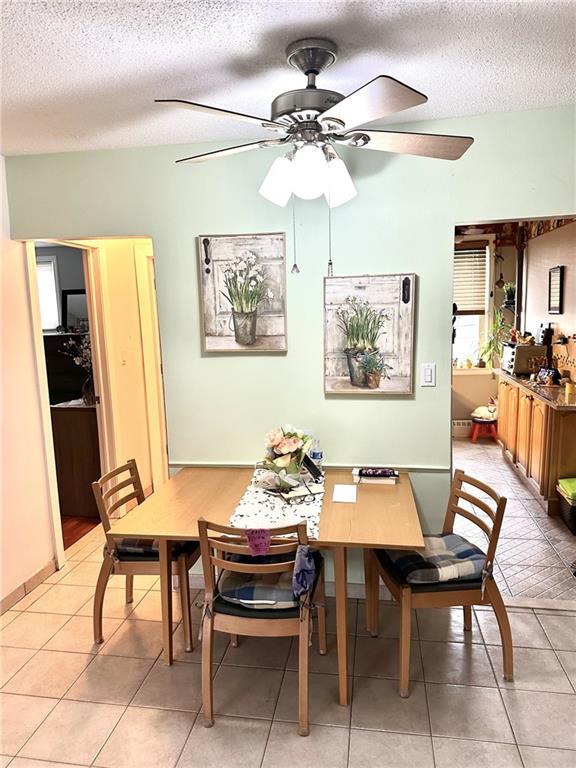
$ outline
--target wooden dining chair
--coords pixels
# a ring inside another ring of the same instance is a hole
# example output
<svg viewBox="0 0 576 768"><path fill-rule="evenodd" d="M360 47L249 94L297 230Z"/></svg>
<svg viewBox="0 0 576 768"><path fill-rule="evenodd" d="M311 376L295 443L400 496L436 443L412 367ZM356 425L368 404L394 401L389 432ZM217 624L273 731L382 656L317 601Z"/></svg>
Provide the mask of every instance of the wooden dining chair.
<svg viewBox="0 0 576 768"><path fill-rule="evenodd" d="M511 631L506 609L492 573L497 545L507 500L485 484L467 475L461 470L455 471L444 522L442 537L453 532L455 516L460 515L478 526L487 536L488 544L485 554L465 539L455 534L447 540L454 552L459 552L451 560L456 568L474 570L476 577L463 576L445 581L434 580L438 573L436 556L444 556L440 549L444 546L439 536L424 536L426 548L423 552L403 552L381 549L368 550L369 582L366 587L367 601L367 624L373 637L378 635L378 594L380 577L400 606L400 679L399 692L402 697L409 696L409 671L412 609L463 606L465 631L472 631L472 605L492 605L498 624L502 643L504 680L513 681L513 651ZM475 495L477 490L488 496L488 502ZM463 507L466 502L472 509ZM488 503L494 501L495 508ZM482 573L476 573L483 566ZM469 486L471 490L462 487Z"/></svg>
<svg viewBox="0 0 576 768"><path fill-rule="evenodd" d="M272 529L268 555L253 557L244 532L236 528L219 525L200 519L198 523L205 585L205 602L202 636L202 688L204 723L208 728L214 724L212 667L213 651L213 631L220 631L234 636L279 637L293 636L299 638L299 736L309 735L309 704L308 677L311 612L317 605L318 621L319 653L325 655L327 647L323 559L319 552L313 552L315 568L314 583L308 592L296 598L292 590L292 579L298 546L308 544L306 522Z"/></svg>
<svg viewBox="0 0 576 768"><path fill-rule="evenodd" d="M102 476L99 480L92 483L92 487L101 522L105 532L104 558L98 578L95 592L93 618L95 643L103 643L102 620L104 596L109 577L113 574L126 575L126 603L133 603L133 575L160 575L158 543L153 540L118 538L113 535L110 519L114 512L129 505L137 505L143 502L145 498L135 459L130 459L127 463ZM172 574L179 576L179 584L186 651L193 651L190 597L188 571L200 557L200 547L195 541L172 545Z"/></svg>

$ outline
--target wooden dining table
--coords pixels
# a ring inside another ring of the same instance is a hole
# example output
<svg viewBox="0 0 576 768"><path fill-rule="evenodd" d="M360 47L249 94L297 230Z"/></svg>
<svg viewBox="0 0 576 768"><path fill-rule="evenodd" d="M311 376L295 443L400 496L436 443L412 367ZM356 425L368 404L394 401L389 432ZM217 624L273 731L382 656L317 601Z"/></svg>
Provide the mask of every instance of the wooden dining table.
<svg viewBox="0 0 576 768"><path fill-rule="evenodd" d="M420 549L425 545L408 473L401 472L397 484L378 484L360 483L357 487L357 500L352 503L332 501L334 484L350 484L352 480L351 469L326 469L325 492L321 511L318 539L309 541L315 547L331 551L334 564L339 703L343 705L348 703L347 653L347 549L354 548ZM155 539L159 544L164 661L170 665L173 659L171 543L199 540L198 518L225 525L230 525L230 519L252 478L253 468L223 467L195 467L182 469L143 502L113 524L110 533L116 537Z"/></svg>

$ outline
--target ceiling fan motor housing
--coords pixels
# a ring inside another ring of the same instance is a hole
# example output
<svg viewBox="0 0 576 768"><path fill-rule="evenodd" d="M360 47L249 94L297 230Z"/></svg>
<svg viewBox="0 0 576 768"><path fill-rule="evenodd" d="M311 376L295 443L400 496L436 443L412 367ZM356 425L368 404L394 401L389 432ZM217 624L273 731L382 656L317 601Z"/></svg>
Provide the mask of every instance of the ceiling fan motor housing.
<svg viewBox="0 0 576 768"><path fill-rule="evenodd" d="M314 121L317 116L341 101L345 96L335 91L313 88L315 89L298 89L286 92L276 97L272 103L271 110L271 120L289 125L298 124L302 122Z"/></svg>

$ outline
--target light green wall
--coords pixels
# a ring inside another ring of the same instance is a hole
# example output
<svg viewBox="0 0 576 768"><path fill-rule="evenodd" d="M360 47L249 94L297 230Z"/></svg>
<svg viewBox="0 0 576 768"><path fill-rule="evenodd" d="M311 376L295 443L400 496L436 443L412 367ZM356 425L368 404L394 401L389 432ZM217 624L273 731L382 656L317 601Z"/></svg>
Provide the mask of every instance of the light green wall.
<svg viewBox="0 0 576 768"><path fill-rule="evenodd" d="M296 202L296 246L301 275L287 275L288 352L286 356L201 356L197 280L197 234L286 231L289 262L292 254L292 210L275 207L256 193L274 154L257 151L195 167L176 167L173 160L197 152L199 147L168 147L14 157L6 161L13 238L85 237L150 235L154 240L168 420L170 457L173 463L202 462L253 463L261 454L263 433L274 424L288 422L312 429L321 438L327 463L377 463L441 469L441 473L412 472L421 515L427 527L437 527L443 515L450 465L450 373L452 248L454 223L575 213L574 108L566 108L474 117L406 127L410 129L475 135L476 143L461 161L454 163L349 150L345 156L360 193L354 201L332 212L332 252L335 274L415 272L418 276L415 364L416 384L420 362L437 362L437 388L416 388L414 397L324 397L322 374L322 282L328 255L328 213L323 201Z"/></svg>

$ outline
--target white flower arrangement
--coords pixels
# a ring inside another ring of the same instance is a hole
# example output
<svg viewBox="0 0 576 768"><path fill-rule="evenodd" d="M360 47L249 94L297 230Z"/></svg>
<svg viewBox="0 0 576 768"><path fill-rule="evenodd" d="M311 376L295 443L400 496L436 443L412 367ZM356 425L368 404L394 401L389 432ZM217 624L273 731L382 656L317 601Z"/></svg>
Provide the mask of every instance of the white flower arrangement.
<svg viewBox="0 0 576 768"><path fill-rule="evenodd" d="M265 288L265 274L262 265L257 263L257 257L249 251L244 251L224 272L224 280L226 290L221 292L230 304L234 311L246 313L255 311L262 300L271 301L274 297L273 291Z"/></svg>

